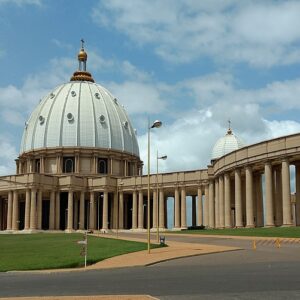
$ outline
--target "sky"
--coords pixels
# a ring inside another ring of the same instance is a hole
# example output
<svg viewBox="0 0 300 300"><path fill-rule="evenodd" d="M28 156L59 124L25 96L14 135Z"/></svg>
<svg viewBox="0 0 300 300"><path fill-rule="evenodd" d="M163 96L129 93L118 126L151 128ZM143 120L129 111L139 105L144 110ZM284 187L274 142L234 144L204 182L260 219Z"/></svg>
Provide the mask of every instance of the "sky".
<svg viewBox="0 0 300 300"><path fill-rule="evenodd" d="M147 150L147 121L159 119L163 122L162 128L151 130L151 158L154 163L157 149L160 155L168 155L168 160L159 162L160 171L168 172L206 168L210 161L212 148L216 141L226 133L229 118L235 134L248 144L300 131L300 17L300 1L247 1L229 0L225 1L159 0L112 0L108 1L92 0L88 1L70 0L0 0L0 159L0 175L15 174L15 166L25 122L41 99L58 85L69 81L72 74L77 68L77 56L81 39L85 39L85 48L88 54L87 68L93 75L95 81L108 89L124 105L137 132L141 158L146 164ZM152 163L151 168L154 172L157 165Z"/></svg>

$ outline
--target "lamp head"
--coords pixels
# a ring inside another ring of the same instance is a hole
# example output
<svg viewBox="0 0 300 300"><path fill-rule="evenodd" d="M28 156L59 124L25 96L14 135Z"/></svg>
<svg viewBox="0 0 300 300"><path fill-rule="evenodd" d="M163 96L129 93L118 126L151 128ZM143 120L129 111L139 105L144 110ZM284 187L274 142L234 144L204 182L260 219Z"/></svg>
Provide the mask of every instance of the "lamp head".
<svg viewBox="0 0 300 300"><path fill-rule="evenodd" d="M162 123L161 121L157 120L155 121L154 121L151 127L152 128L157 128L161 127Z"/></svg>

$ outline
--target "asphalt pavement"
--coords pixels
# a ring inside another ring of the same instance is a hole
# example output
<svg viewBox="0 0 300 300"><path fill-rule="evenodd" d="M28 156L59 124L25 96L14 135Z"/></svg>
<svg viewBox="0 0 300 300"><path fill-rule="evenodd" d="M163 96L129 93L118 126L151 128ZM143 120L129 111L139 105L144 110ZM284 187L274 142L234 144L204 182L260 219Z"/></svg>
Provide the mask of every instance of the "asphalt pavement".
<svg viewBox="0 0 300 300"><path fill-rule="evenodd" d="M264 245L258 245L255 251L251 248L251 240L223 239L205 237L200 241L198 237L167 236L168 239L192 243L194 241L212 243L245 248L244 250L196 256L168 261L145 267L144 266L109 269L44 274L28 273L0 273L0 297L33 296L48 296L53 295L57 296L88 295L150 295L162 299L300 299L300 244L283 244L280 248L276 248L272 243Z"/></svg>

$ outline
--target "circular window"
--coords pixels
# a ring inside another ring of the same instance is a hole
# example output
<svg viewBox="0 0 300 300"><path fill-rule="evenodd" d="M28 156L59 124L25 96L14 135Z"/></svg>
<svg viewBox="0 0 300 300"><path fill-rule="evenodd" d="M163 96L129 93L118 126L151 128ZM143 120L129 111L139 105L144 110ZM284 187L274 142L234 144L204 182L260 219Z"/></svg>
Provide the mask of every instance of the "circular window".
<svg viewBox="0 0 300 300"><path fill-rule="evenodd" d="M100 99L100 94L99 93L95 93L95 97L98 99Z"/></svg>
<svg viewBox="0 0 300 300"><path fill-rule="evenodd" d="M52 94L51 92L50 97L52 100L55 96L55 94L53 93Z"/></svg>
<svg viewBox="0 0 300 300"><path fill-rule="evenodd" d="M115 105L116 104L118 104L118 102L117 98L114 98Z"/></svg>
<svg viewBox="0 0 300 300"><path fill-rule="evenodd" d="M105 116L104 115L100 115L99 119L100 123L105 123Z"/></svg>
<svg viewBox="0 0 300 300"><path fill-rule="evenodd" d="M40 125L44 124L45 118L41 115L40 114L39 119Z"/></svg>
<svg viewBox="0 0 300 300"><path fill-rule="evenodd" d="M70 123L74 121L74 115L73 117L72 113L68 113L67 116L67 118Z"/></svg>
<svg viewBox="0 0 300 300"><path fill-rule="evenodd" d="M123 122L123 125L127 130L128 126L128 121L124 121L126 122Z"/></svg>
<svg viewBox="0 0 300 300"><path fill-rule="evenodd" d="M76 92L75 91L71 91L72 98L73 97L77 96L76 95Z"/></svg>

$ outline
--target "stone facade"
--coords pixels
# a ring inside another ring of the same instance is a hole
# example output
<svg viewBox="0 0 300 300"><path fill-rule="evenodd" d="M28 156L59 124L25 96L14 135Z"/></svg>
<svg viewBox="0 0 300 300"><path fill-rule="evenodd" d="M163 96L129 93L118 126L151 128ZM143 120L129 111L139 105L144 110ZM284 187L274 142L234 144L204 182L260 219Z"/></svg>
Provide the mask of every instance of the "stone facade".
<svg viewBox="0 0 300 300"><path fill-rule="evenodd" d="M68 149L66 151L54 149L25 154L17 160L17 174L12 176L4 176L0 178L0 229L9 231L64 230L68 231L89 229L106 231L110 229L144 230L147 226L147 216L146 212L148 181L147 176L140 175L142 163L135 157L121 153L106 152L83 149ZM239 149L213 161L207 169L150 175L151 203L150 225L154 230L157 226L162 230L166 228L168 216L166 206L167 199L174 198L174 229L186 229L187 223L186 196L192 196L192 215L193 225L203 225L213 228L291 226L300 224L300 133L265 141ZM74 172L66 173L62 172L62 163L65 156L75 158ZM107 159L106 174L96 173L99 156ZM295 165L295 195L291 197L290 165ZM89 159L91 174L82 174L80 167L82 158ZM55 165L48 169L49 162L54 164L55 157ZM57 172L46 172L50 169ZM34 170L34 165L40 165Z"/></svg>

